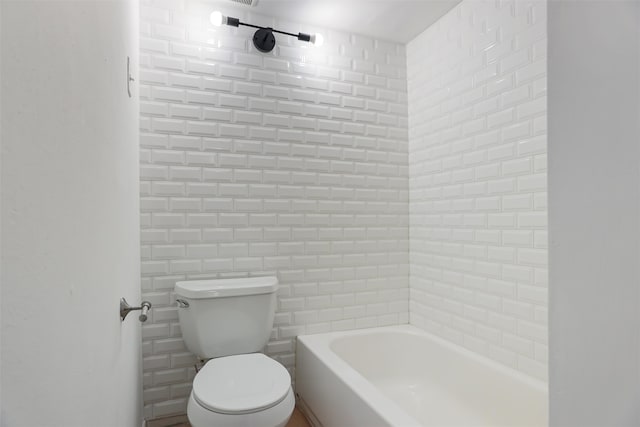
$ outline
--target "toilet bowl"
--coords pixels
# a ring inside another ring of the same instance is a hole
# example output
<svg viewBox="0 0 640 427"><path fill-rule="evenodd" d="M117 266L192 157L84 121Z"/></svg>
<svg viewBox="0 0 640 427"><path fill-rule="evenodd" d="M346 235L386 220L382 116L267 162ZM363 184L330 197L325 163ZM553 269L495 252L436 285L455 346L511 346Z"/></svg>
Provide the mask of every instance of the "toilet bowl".
<svg viewBox="0 0 640 427"><path fill-rule="evenodd" d="M294 394L290 384L290 375L282 365L260 353L229 356L211 360L196 374L188 405L188 417L193 427L281 427L285 426L293 410L295 402Z"/></svg>
<svg viewBox="0 0 640 427"><path fill-rule="evenodd" d="M205 280L177 282L175 288L180 325L187 348L201 359L208 360L195 376L186 414L193 427L284 427L293 412L295 401L289 373L281 364L261 353L271 334L275 313L278 282L275 277L256 277L252 278Z"/></svg>

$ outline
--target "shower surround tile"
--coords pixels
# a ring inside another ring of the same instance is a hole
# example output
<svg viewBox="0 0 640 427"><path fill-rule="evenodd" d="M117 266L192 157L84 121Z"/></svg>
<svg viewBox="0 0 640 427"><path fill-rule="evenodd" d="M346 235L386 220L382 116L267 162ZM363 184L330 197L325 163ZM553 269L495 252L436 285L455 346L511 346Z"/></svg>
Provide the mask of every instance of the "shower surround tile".
<svg viewBox="0 0 640 427"><path fill-rule="evenodd" d="M240 20L298 32L323 32L326 44L320 48L277 34L277 46L271 54L258 53L251 43L251 28L213 27L207 21L212 5L181 1L144 0L141 7L140 102L142 265L143 298L153 302L150 318L143 326L145 417L149 419L185 412L196 360L185 348L180 331L173 287L177 280L244 276L277 275L281 283L274 329L265 352L284 364L293 373L296 334L408 323L409 208L406 61L404 46L353 35L279 21L240 10Z"/></svg>
<svg viewBox="0 0 640 427"><path fill-rule="evenodd" d="M465 0L407 45L409 117L410 253L410 322L440 336L537 378L547 379L547 279L546 78L546 1L473 1Z"/></svg>
<svg viewBox="0 0 640 427"><path fill-rule="evenodd" d="M356 35L278 21L243 9L236 14L243 20L293 31L322 32L327 43L320 49L279 35L274 53L258 54L250 43L251 29L209 26L208 15L215 7L195 2L144 0L141 9L141 138L141 197L143 296L155 305L143 329L145 416L149 419L185 412L196 360L183 346L172 287L177 280L275 274L281 281L275 325L266 352L293 372L295 335L410 322L527 374L545 379L547 367L546 57L546 3L534 1L464 1L405 47Z"/></svg>

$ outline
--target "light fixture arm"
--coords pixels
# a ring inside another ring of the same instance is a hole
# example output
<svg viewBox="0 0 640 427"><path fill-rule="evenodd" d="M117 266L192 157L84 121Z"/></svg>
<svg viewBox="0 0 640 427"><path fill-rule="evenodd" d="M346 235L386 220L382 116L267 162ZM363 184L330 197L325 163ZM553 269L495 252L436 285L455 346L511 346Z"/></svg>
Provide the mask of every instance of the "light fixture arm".
<svg viewBox="0 0 640 427"><path fill-rule="evenodd" d="M264 27L246 23L237 20L238 25L234 25L228 22L227 25L238 26L245 26L258 29L268 30L272 32L286 35L298 38L299 40L304 41L311 42L311 34L301 33L296 34L292 33L278 30L270 27ZM227 20L236 19L228 17Z"/></svg>

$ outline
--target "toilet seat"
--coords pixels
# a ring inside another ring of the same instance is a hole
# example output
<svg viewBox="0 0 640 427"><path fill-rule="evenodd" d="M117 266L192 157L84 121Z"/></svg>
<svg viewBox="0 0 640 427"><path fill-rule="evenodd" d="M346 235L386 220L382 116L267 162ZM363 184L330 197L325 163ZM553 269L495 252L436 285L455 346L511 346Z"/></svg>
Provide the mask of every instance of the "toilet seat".
<svg viewBox="0 0 640 427"><path fill-rule="evenodd" d="M279 363L260 353L254 353L216 358L208 361L195 377L193 385L193 396L197 403L211 411L223 414L247 414L262 411L272 407L283 401L289 392L291 385L291 379L287 370Z"/></svg>

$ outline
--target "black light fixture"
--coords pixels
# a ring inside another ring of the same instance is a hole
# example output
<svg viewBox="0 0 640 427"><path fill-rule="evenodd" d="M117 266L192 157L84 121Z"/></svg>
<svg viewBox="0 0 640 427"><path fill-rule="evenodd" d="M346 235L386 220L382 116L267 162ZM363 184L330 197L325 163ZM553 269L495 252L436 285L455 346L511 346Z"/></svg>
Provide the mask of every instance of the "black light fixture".
<svg viewBox="0 0 640 427"><path fill-rule="evenodd" d="M312 35L304 33L295 34L278 30L268 27L263 27L241 22L238 18L229 17L222 15L222 13L218 11L211 12L210 19L211 23L216 26L220 26L224 24L231 26L239 27L240 25L255 28L257 29L253 37L253 45L261 52L266 53L272 51L275 46L275 38L273 32L295 37L299 40L309 42L317 46L321 46L323 43L323 39L322 35L317 33Z"/></svg>

